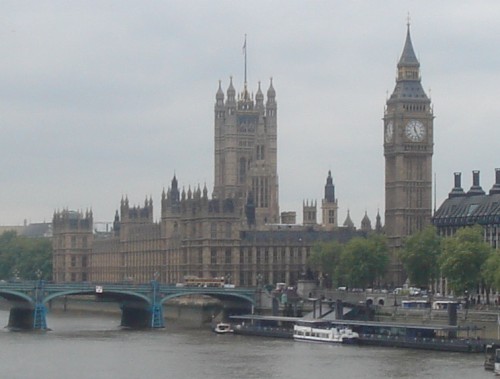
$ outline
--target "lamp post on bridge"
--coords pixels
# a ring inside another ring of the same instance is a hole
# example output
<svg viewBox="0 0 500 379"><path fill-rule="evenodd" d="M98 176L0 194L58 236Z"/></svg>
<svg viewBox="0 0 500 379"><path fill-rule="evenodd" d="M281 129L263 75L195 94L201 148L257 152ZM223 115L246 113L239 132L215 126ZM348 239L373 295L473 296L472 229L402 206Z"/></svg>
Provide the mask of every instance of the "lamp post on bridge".
<svg viewBox="0 0 500 379"><path fill-rule="evenodd" d="M14 267L12 271L13 279L13 281L18 281L20 279L19 276L19 269L18 271L17 267Z"/></svg>
<svg viewBox="0 0 500 379"><path fill-rule="evenodd" d="M261 300L262 294L261 285L263 277L262 277L261 273L258 273L256 277L256 307L260 312L260 310L262 303L262 298ZM252 306L252 314L256 313L255 312L255 309L253 305Z"/></svg>
<svg viewBox="0 0 500 379"><path fill-rule="evenodd" d="M38 330L43 330L47 329L46 320L46 315L47 311L46 307L44 303L44 281L42 280L42 276L43 272L38 268L35 273L37 279L35 285L35 305L33 317L33 329Z"/></svg>
<svg viewBox="0 0 500 379"><path fill-rule="evenodd" d="M151 283L153 288L153 301L155 301L157 297L157 295L159 291L159 285L158 280L159 274L156 270L153 275L153 279Z"/></svg>
<svg viewBox="0 0 500 379"><path fill-rule="evenodd" d="M151 328L163 328L164 324L163 311L161 303L159 285L158 281L159 273L156 271L153 275L153 279L151 282L152 287L151 318Z"/></svg>

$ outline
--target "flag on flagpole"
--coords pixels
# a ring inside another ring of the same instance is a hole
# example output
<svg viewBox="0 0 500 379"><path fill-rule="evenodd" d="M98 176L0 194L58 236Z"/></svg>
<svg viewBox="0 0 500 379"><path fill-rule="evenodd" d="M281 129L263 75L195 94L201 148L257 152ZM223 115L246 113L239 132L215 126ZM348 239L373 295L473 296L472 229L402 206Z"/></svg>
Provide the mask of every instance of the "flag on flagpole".
<svg viewBox="0 0 500 379"><path fill-rule="evenodd" d="M244 43L242 49L243 54L246 54L246 34L245 37Z"/></svg>

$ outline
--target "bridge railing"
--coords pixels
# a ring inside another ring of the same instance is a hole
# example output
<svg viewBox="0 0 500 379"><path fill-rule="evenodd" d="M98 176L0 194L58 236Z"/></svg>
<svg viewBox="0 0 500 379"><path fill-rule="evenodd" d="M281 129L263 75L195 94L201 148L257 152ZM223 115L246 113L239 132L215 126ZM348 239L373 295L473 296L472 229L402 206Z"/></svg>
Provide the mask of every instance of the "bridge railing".
<svg viewBox="0 0 500 379"><path fill-rule="evenodd" d="M53 283L44 281L44 291L51 292L62 292L70 290L90 292L94 292L98 293L102 291L120 291L127 290L144 293L152 291L151 283L137 284L131 284L100 282L63 282ZM183 293L230 293L234 293L247 294L255 292L255 288L236 287L232 288L204 287L179 287L175 285L167 284L159 284L159 291L165 293L170 293L174 292ZM37 279L32 281L0 282L0 290L5 289L24 292L34 290L40 282Z"/></svg>

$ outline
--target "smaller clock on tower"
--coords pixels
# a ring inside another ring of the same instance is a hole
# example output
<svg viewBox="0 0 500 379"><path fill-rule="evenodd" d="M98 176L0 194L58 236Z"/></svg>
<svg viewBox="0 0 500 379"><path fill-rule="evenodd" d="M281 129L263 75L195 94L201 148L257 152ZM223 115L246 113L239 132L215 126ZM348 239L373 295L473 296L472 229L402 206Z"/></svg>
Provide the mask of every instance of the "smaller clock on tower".
<svg viewBox="0 0 500 379"><path fill-rule="evenodd" d="M386 126L385 133L385 142L388 143L392 142L394 131L394 129L392 121L389 121Z"/></svg>

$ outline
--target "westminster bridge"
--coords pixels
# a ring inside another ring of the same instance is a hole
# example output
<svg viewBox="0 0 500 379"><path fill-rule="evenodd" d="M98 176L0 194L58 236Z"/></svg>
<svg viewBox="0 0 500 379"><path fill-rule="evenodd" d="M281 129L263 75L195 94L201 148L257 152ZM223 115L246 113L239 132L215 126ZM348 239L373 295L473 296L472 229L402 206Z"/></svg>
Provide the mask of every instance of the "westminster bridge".
<svg viewBox="0 0 500 379"><path fill-rule="evenodd" d="M256 305L257 292L256 288L184 287L162 284L155 280L145 284L92 283L87 282L77 283L52 283L41 280L31 281L5 282L0 283L0 296L8 301L10 305L9 328L27 330L47 330L47 306L53 299L80 295L95 296L96 301L116 302L120 304L121 312L121 326L133 328L164 328L163 304L174 298L190 295L204 295L213 297L224 302L230 301L243 303L252 308Z"/></svg>

